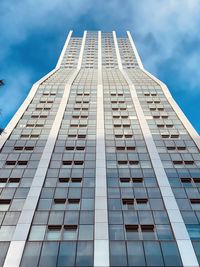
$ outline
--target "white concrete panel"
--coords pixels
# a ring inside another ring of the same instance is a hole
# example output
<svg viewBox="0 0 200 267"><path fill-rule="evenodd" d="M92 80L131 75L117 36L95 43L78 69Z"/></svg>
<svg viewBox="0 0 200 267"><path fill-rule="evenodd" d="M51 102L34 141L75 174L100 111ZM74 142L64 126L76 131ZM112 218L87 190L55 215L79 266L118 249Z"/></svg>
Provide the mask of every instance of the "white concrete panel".
<svg viewBox="0 0 200 267"><path fill-rule="evenodd" d="M107 240L108 238L108 225L107 221L102 223L96 222L95 227L96 225L95 230L95 240Z"/></svg>
<svg viewBox="0 0 200 267"><path fill-rule="evenodd" d="M133 50L139 66L142 70L143 69L143 65L141 59L134 43L131 35L129 31L127 31L127 35Z"/></svg>
<svg viewBox="0 0 200 267"><path fill-rule="evenodd" d="M102 74L102 65L101 42L101 33L99 30L98 35L98 73L97 96L97 114L96 137L96 173L95 196L95 230L94 241L95 245L94 246L94 267L100 266L103 267L109 267L109 246L108 227L107 204L107 194L106 171L105 143L104 126L104 108L103 97ZM104 247L100 246L104 244ZM106 248L106 250L103 249Z"/></svg>
<svg viewBox="0 0 200 267"><path fill-rule="evenodd" d="M183 266L186 267L199 267L199 266L194 250L192 245L190 241L186 240L177 240L177 244L180 252L181 252L181 257L183 262Z"/></svg>
<svg viewBox="0 0 200 267"><path fill-rule="evenodd" d="M69 43L70 39L72 35L73 31L71 30L69 33L64 45L59 58L57 63L56 68L60 68L61 66L62 61L64 56Z"/></svg>
<svg viewBox="0 0 200 267"><path fill-rule="evenodd" d="M109 256L109 244L108 240L95 240L94 243L94 249L95 253L94 262L94 267L108 267L110 266L109 259L108 254Z"/></svg>
<svg viewBox="0 0 200 267"><path fill-rule="evenodd" d="M30 227L30 223L28 223L22 224L18 223L15 230L12 240L13 241L25 241L27 239ZM13 256L15 256L14 254Z"/></svg>
<svg viewBox="0 0 200 267"><path fill-rule="evenodd" d="M5 261L3 267L16 267L20 265L21 257L25 245L25 241L12 241L9 247Z"/></svg>
<svg viewBox="0 0 200 267"><path fill-rule="evenodd" d="M95 222L97 223L108 222L108 211L106 210L95 210Z"/></svg>

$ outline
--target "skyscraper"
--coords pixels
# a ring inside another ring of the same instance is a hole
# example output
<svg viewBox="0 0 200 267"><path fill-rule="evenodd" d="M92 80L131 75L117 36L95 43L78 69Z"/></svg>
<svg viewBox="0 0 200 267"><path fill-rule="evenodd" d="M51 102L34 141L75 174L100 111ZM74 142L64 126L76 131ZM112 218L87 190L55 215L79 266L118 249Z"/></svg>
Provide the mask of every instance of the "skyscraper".
<svg viewBox="0 0 200 267"><path fill-rule="evenodd" d="M55 69L34 84L28 96L11 121L0 138L1 157L0 188L0 267L56 267L77 266L96 267L133 266L137 267L148 266L173 266L196 267L200 264L200 138L172 97L166 86L144 69L130 33L127 31L127 37L117 38L115 32L85 32L82 37L74 37L69 33Z"/></svg>

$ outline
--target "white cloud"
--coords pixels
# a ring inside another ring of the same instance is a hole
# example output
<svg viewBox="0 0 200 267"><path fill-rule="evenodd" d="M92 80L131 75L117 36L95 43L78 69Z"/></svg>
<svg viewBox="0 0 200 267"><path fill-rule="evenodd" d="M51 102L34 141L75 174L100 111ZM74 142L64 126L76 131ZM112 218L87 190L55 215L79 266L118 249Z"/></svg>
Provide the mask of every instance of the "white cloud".
<svg viewBox="0 0 200 267"><path fill-rule="evenodd" d="M136 35L140 37L140 41L137 46L141 47L142 53L146 64L145 65L157 74L159 74L160 64L166 60L172 61L175 57L177 66L179 78L187 82L189 86L188 89L191 90L196 89L200 81L200 71L198 67L198 63L200 60L200 54L196 44L196 52L194 45L190 42L199 42L198 38L199 34L200 20L200 2L197 0L180 0L182 1L174 0L163 1L155 0L148 1L139 1L137 5L133 5L135 9L135 14L139 14L139 16L133 17L133 23ZM153 39L155 50L148 49L149 47L149 43L143 41L151 34Z"/></svg>
<svg viewBox="0 0 200 267"><path fill-rule="evenodd" d="M27 0L23 1L7 0L3 0L0 3L0 26L1 38L2 42L0 54L0 60L3 60L9 52L9 50L15 45L22 42L27 39L30 34L35 30L44 31L48 31L52 24L56 27L60 19L65 17L67 21L71 22L76 20L81 14L87 11L87 7L90 7L87 4L88 1L74 0L42 0ZM66 27L63 24L62 27Z"/></svg>

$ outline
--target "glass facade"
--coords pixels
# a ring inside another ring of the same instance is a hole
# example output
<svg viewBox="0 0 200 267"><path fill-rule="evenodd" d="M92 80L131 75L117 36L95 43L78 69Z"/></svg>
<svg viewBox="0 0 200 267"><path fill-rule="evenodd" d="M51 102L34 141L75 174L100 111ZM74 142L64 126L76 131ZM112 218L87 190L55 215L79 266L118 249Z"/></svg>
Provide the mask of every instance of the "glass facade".
<svg viewBox="0 0 200 267"><path fill-rule="evenodd" d="M16 114L14 118L15 123L8 130L6 138L1 142L0 167L0 266L5 267L71 267L75 266L100 267L131 266L129 267L156 266L176 267L178 266L197 267L200 263L200 140L193 129L187 127L187 120L181 115L165 87L159 81L144 70L131 36L117 38L115 32L84 32L83 37L74 37L69 34L57 67L39 83L33 95L27 99L29 105L20 115Z"/></svg>

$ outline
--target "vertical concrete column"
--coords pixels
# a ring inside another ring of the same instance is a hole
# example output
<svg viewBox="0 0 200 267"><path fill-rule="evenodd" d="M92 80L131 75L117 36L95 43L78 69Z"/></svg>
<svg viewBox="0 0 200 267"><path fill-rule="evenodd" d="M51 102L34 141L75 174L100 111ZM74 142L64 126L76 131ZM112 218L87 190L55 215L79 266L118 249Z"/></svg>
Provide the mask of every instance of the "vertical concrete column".
<svg viewBox="0 0 200 267"><path fill-rule="evenodd" d="M109 245L108 222L107 194L106 169L105 143L104 122L104 108L103 93L102 70L102 64L101 41L101 33L99 30L98 35L98 74L97 97L97 117L96 140L96 174L95 197L95 220L94 255L94 267L109 267Z"/></svg>

